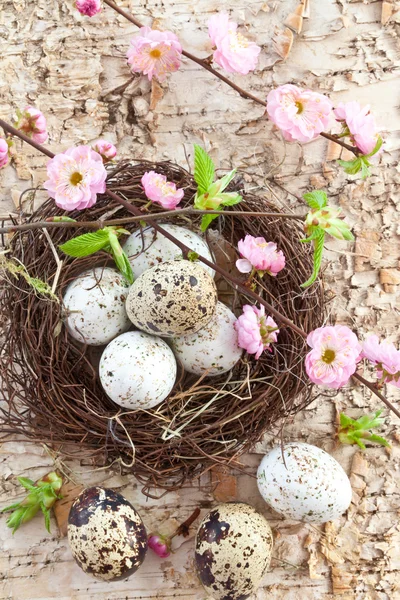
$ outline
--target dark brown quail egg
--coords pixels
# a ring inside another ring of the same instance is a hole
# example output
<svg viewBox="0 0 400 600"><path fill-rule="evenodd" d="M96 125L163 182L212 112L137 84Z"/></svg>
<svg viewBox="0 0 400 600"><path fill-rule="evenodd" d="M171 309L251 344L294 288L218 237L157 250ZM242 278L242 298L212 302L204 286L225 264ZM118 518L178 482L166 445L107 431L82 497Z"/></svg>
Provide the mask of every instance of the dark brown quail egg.
<svg viewBox="0 0 400 600"><path fill-rule="evenodd" d="M244 503L235 502L221 504L207 514L201 523L196 536L196 546L195 557L197 573L207 593L216 600L246 600L257 588L270 563L273 545L273 537L271 529L266 519L252 507Z"/></svg>
<svg viewBox="0 0 400 600"><path fill-rule="evenodd" d="M196 332L209 323L215 312L217 301L217 290L213 279L200 265L184 260L166 262L147 270L139 276L129 290L126 306L128 316L135 326L148 333L165 337L174 337Z"/></svg>
<svg viewBox="0 0 400 600"><path fill-rule="evenodd" d="M70 511L68 521L68 540L73 556L80 567L87 573L104 580L112 580L126 578L133 574L141 565L145 557L147 549L147 535L141 517L131 504L121 495L112 490L98 487L92 487L84 490L75 500Z"/></svg>

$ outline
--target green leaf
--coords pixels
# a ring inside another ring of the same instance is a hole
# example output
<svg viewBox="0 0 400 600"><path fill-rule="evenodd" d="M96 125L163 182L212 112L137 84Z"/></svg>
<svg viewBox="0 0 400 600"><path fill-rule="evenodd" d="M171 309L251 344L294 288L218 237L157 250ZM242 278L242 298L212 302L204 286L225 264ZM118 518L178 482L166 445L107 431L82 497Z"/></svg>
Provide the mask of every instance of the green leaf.
<svg viewBox="0 0 400 600"><path fill-rule="evenodd" d="M241 202L242 200L242 196L236 193L219 193L217 197L217 198L221 199L221 206L232 206L237 204Z"/></svg>
<svg viewBox="0 0 400 600"><path fill-rule="evenodd" d="M339 165L343 166L345 171L347 174L354 175L358 173L362 168L362 161L360 157L358 157L350 161L346 161L340 160L337 161Z"/></svg>
<svg viewBox="0 0 400 600"><path fill-rule="evenodd" d="M341 413L340 416L340 423L338 433L338 437L341 443L346 444L357 444L360 448L365 449L365 445L361 440L363 439L371 442L378 443L386 447L390 447L389 442L383 437L370 433L371 429L381 426L384 422L384 418L380 418L381 410L378 410L373 416L363 415L356 420L355 420Z"/></svg>
<svg viewBox="0 0 400 600"><path fill-rule="evenodd" d="M234 179L237 169L235 168L220 179L215 183L219 186L219 193L223 192L228 186L230 182Z"/></svg>
<svg viewBox="0 0 400 600"><path fill-rule="evenodd" d="M76 222L76 220L66 216L54 216L56 217L51 217L47 219L47 222Z"/></svg>
<svg viewBox="0 0 400 600"><path fill-rule="evenodd" d="M384 438L380 436L374 434L371 434L365 438L369 441L383 445L385 447L390 447L390 445L388 441Z"/></svg>
<svg viewBox="0 0 400 600"><path fill-rule="evenodd" d="M23 477L18 477L18 480L21 485L25 488L31 491L36 491L37 489L34 482L31 479Z"/></svg>
<svg viewBox="0 0 400 600"><path fill-rule="evenodd" d="M206 231L211 222L219 216L218 214L208 214L210 215L205 215L202 217L201 226L201 230L202 232Z"/></svg>
<svg viewBox="0 0 400 600"><path fill-rule="evenodd" d="M50 528L50 510L44 506L45 505L41 503L40 507L44 516L45 522L45 526L48 533L51 533Z"/></svg>
<svg viewBox="0 0 400 600"><path fill-rule="evenodd" d="M199 145L195 144L194 147L194 178L198 186L198 190L200 194L205 193L213 182L215 175L215 166L210 156Z"/></svg>
<svg viewBox="0 0 400 600"><path fill-rule="evenodd" d="M125 252L122 248L120 244L116 233L109 231L109 241L111 249L111 253L118 269L128 282L128 283L132 284L134 280L133 270L128 258Z"/></svg>
<svg viewBox="0 0 400 600"><path fill-rule="evenodd" d="M319 230L317 235L314 240L314 257L313 272L309 279L301 285L302 289L308 287L314 283L317 278L321 265L324 245L325 233L323 230Z"/></svg>
<svg viewBox="0 0 400 600"><path fill-rule="evenodd" d="M88 256L104 248L109 242L109 237L110 233L109 229L105 228L98 231L84 234L72 239L58 247L68 256L77 257L83 257Z"/></svg>
<svg viewBox="0 0 400 600"><path fill-rule="evenodd" d="M365 179L371 175L371 172L369 168L370 164L366 158L362 156L361 161L361 175L362 179Z"/></svg>
<svg viewBox="0 0 400 600"><path fill-rule="evenodd" d="M321 209L328 205L327 204L328 200L327 195L324 191L320 190L313 190L315 191L303 194L303 197L307 203L310 207L316 209Z"/></svg>
<svg viewBox="0 0 400 600"><path fill-rule="evenodd" d="M194 251L190 251L187 256L188 260L192 262L198 261L199 255L198 253Z"/></svg>
<svg viewBox="0 0 400 600"><path fill-rule="evenodd" d="M380 149L383 143L383 140L381 136L378 136L378 139L376 144L374 148L371 153L370 153L364 156L369 157L370 157L376 154Z"/></svg>

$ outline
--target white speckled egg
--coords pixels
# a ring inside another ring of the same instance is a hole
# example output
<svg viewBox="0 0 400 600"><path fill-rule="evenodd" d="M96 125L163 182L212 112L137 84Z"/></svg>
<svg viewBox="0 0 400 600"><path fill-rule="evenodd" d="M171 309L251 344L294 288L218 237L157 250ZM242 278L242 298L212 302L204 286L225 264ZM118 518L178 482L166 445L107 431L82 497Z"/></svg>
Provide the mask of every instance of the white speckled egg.
<svg viewBox="0 0 400 600"><path fill-rule="evenodd" d="M128 330L131 324L126 312L125 303L129 288L129 283L114 269L105 267L92 269L83 273L69 284L63 299L66 315L66 326L69 333L72 337L80 342L90 345L99 345L106 344L118 335Z"/></svg>
<svg viewBox="0 0 400 600"><path fill-rule="evenodd" d="M161 263L178 259L182 259L182 252L176 245L152 227L147 227L131 234L124 245L124 249L129 258L135 278L139 277L144 271ZM160 224L160 226L192 250L211 261L213 261L208 245L199 235L187 228L172 224ZM208 272L213 278L215 275L215 271L199 262L198 264Z"/></svg>
<svg viewBox="0 0 400 600"><path fill-rule="evenodd" d="M87 573L104 580L114 580L129 577L139 568L145 557L147 550L147 533L140 516L133 506L121 495L110 489L96 487L92 487L84 490L75 500L70 510L68 521L68 539L72 554L79 566Z"/></svg>
<svg viewBox="0 0 400 600"><path fill-rule="evenodd" d="M244 503L234 502L221 504L212 510L205 516L200 525L196 537L195 561L197 573L207 593L216 600L245 600L256 590L262 578L270 564L273 545L273 537L271 529L266 519L251 506Z"/></svg>
<svg viewBox="0 0 400 600"><path fill-rule="evenodd" d="M228 371L233 368L242 355L243 351L237 344L237 335L234 325L237 319L231 310L219 301L216 307L216 312L207 325L196 333L172 339L172 348L176 356L181 362L186 371L200 375L207 371L211 377Z"/></svg>
<svg viewBox="0 0 400 600"><path fill-rule="evenodd" d="M207 324L214 315L217 302L217 291L213 278L201 267L196 263L184 260L177 260L163 263L144 272L131 286L126 303L127 314L136 327L149 333L166 337L173 337L196 332Z"/></svg>
<svg viewBox="0 0 400 600"><path fill-rule="evenodd" d="M175 382L177 369L175 357L172 351L163 339L138 331L133 331L120 335L106 347L101 357L99 368L100 379L103 387L108 396L117 404L127 409L150 409L163 401L169 394Z"/></svg>
<svg viewBox="0 0 400 600"><path fill-rule="evenodd" d="M340 464L329 454L315 446L298 442L285 444L284 449L285 465L283 460L281 447L277 447L264 456L259 466L257 475L259 491L264 499L275 511L288 518L320 524L336 519L346 511L351 503L352 491L349 479Z"/></svg>

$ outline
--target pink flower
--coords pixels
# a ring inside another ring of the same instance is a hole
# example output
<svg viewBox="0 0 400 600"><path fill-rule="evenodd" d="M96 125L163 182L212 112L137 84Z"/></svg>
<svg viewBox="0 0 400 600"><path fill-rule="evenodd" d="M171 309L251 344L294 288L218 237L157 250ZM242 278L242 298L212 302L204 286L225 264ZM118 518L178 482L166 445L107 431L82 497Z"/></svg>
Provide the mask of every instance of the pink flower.
<svg viewBox="0 0 400 600"><path fill-rule="evenodd" d="M278 272L284 268L285 264L285 257L282 251L277 251L277 247L275 243L266 241L263 237L254 237L250 235L246 235L244 240L238 241L238 248L240 253L244 258L236 260L236 266L241 273L250 273L253 268L259 271L268 272L271 276L276 276Z"/></svg>
<svg viewBox="0 0 400 600"><path fill-rule="evenodd" d="M306 371L312 382L331 388L337 389L345 385L356 370L357 363L360 359L361 346L355 334L346 326L337 325L317 328L308 335L307 342L312 349L307 355L305 361Z"/></svg>
<svg viewBox="0 0 400 600"><path fill-rule="evenodd" d="M380 343L377 335L371 335L363 342L362 357L367 359L377 366L377 374L380 380L382 378L385 383L389 383L400 388L400 350L397 350L393 343L384 340Z"/></svg>
<svg viewBox="0 0 400 600"><path fill-rule="evenodd" d="M176 35L169 31L163 31L153 30L148 27L142 27L140 30L140 35L131 40L131 46L127 53L128 62L131 66L132 72L140 72L147 76L151 82L153 76L161 82L165 80L167 73L175 71L179 69L181 62L182 47Z"/></svg>
<svg viewBox="0 0 400 600"><path fill-rule="evenodd" d="M164 209L174 209L181 201L184 195L184 189L177 189L175 184L171 182L168 182L165 176L153 171L145 172L141 180L146 196L152 201L160 204Z"/></svg>
<svg viewBox="0 0 400 600"><path fill-rule="evenodd" d="M368 154L372 152L378 140L378 135L376 129L375 119L371 113L369 105L362 108L359 103L355 101L345 103L339 103L338 107L334 110L334 114L337 120L343 122L350 132L353 143L360 149L363 154Z"/></svg>
<svg viewBox="0 0 400 600"><path fill-rule="evenodd" d="M4 167L8 162L9 158L8 153L9 147L6 141L2 138L0 138L0 168Z"/></svg>
<svg viewBox="0 0 400 600"><path fill-rule="evenodd" d="M292 84L285 84L269 92L267 99L267 111L270 119L282 132L284 138L288 141L294 141L307 142L317 137L328 125L332 108L332 104L329 98L321 94L308 90L304 90Z"/></svg>
<svg viewBox="0 0 400 600"><path fill-rule="evenodd" d="M70 148L63 153L57 155L49 161L47 168L48 180L43 184L50 196L55 199L56 205L68 211L87 208L95 204L98 193L104 193L106 186L105 182L107 174L100 155L89 147L83 145L74 148Z"/></svg>
<svg viewBox="0 0 400 600"><path fill-rule="evenodd" d="M148 539L148 546L161 558L167 558L170 554L170 549L169 540L163 536L159 535L151 535Z"/></svg>
<svg viewBox="0 0 400 600"><path fill-rule="evenodd" d="M43 144L48 138L46 119L41 111L31 106L27 106L24 110L17 124L17 128L19 129L38 143Z"/></svg>
<svg viewBox="0 0 400 600"><path fill-rule="evenodd" d="M77 0L75 5L78 11L83 15L91 17L101 12L102 7L101 4L101 0Z"/></svg>
<svg viewBox="0 0 400 600"><path fill-rule="evenodd" d="M111 143L105 140L98 140L92 147L93 150L101 155L104 164L105 164L115 158L117 151L116 147Z"/></svg>
<svg viewBox="0 0 400 600"><path fill-rule="evenodd" d="M234 325L238 335L238 343L239 347L243 348L250 354L254 354L257 360L265 349L272 351L269 344L276 342L279 331L277 325L271 317L266 317L264 305L258 308L256 306L244 305L242 314L237 320Z"/></svg>
<svg viewBox="0 0 400 600"><path fill-rule="evenodd" d="M209 35L216 49L213 56L215 62L227 71L232 73L236 72L245 75L256 68L261 48L253 42L250 41L241 34L237 32L237 23L230 21L227 13L224 12L213 15L208 22L208 27Z"/></svg>

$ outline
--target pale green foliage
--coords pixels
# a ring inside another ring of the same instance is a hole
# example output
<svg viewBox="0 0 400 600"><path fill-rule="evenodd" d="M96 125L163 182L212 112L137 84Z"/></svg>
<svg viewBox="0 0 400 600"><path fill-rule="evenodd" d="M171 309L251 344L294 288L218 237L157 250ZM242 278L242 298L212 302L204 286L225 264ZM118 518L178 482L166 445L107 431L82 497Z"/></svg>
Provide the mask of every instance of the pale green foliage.
<svg viewBox="0 0 400 600"><path fill-rule="evenodd" d="M361 171L361 178L364 179L371 175L370 166L372 166L368 159L377 153L380 149L383 143L383 139L379 136L376 144L372 152L366 155L360 155L352 160L348 161L339 160L337 161L344 169L347 174L354 175Z"/></svg>
<svg viewBox="0 0 400 600"><path fill-rule="evenodd" d="M0 267L12 275L17 279L20 276L24 278L26 282L30 285L35 292L41 295L49 297L53 301L59 302L58 297L54 294L50 285L44 281L38 278L31 277L26 268L23 264L13 259L9 260L3 257L1 258Z"/></svg>
<svg viewBox="0 0 400 600"><path fill-rule="evenodd" d="M382 437L369 432L371 431L369 430L380 427L384 422L384 418L380 418L381 410L371 416L365 415L356 420L353 419L342 413L340 413L340 423L338 431L338 437L341 443L351 445L356 444L362 449L366 449L366 447L362 440L364 440L380 444L386 447L390 447L389 441Z"/></svg>

